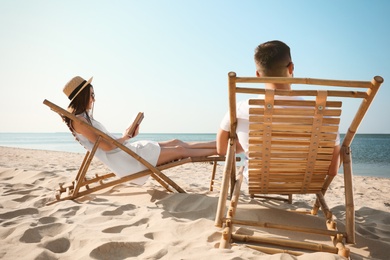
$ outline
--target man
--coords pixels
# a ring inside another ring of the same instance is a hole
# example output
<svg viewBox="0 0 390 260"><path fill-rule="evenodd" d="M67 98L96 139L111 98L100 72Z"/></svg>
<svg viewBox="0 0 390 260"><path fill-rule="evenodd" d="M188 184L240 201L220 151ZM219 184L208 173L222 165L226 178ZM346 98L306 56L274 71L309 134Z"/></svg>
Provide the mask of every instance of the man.
<svg viewBox="0 0 390 260"><path fill-rule="evenodd" d="M274 41L270 41L260 44L255 50L254 58L256 66L256 77L293 77L294 65L292 60L289 46L282 42L276 40ZM238 140L236 148L236 153L243 153L247 154L248 150L249 117L249 107L248 100L237 103L237 127L236 132ZM217 134L217 152L221 155L225 155L227 151L230 127L229 111L223 119L220 125L220 128ZM329 171L329 175L336 175L338 170L340 146L338 141L334 150L333 159ZM290 90L291 88L290 84L283 84L265 83L265 87L268 89L277 89Z"/></svg>

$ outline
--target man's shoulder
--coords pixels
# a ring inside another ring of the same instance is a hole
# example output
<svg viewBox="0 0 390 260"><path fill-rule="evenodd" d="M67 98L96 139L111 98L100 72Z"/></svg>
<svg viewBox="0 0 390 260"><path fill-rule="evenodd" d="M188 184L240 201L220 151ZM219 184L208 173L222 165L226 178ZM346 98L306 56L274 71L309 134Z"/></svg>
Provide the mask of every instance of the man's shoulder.
<svg viewBox="0 0 390 260"><path fill-rule="evenodd" d="M245 100L239 101L236 105L238 111L248 109L249 107L249 99L247 99Z"/></svg>

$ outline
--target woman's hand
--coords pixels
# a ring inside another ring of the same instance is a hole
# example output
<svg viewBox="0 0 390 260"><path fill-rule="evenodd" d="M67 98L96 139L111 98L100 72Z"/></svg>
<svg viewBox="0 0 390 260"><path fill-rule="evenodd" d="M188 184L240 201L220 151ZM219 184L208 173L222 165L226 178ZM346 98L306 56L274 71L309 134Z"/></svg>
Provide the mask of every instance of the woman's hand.
<svg viewBox="0 0 390 260"><path fill-rule="evenodd" d="M128 134L131 127L127 128L123 136L125 137L125 136L129 138L129 139L134 137L138 135L139 133L139 125L137 125L137 127L135 129L133 134Z"/></svg>

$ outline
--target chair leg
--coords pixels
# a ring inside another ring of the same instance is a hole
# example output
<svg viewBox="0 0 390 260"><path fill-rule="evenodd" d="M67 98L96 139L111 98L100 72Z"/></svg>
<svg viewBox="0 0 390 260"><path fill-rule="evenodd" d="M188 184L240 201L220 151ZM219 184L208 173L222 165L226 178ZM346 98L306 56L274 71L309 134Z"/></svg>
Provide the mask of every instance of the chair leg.
<svg viewBox="0 0 390 260"><path fill-rule="evenodd" d="M320 206L324 214L326 219L329 221L333 221L333 215L331 211L330 211L328 206L324 198L324 195L322 193L318 193L317 196L317 201L319 201Z"/></svg>
<svg viewBox="0 0 390 260"><path fill-rule="evenodd" d="M243 179L243 173L242 175L243 170L243 166L239 171L239 173L235 182L235 186L234 187L229 209L227 218L233 218L235 215L239 199L240 192Z"/></svg>
<svg viewBox="0 0 390 260"><path fill-rule="evenodd" d="M85 180L85 175L88 169L101 140L101 136L99 136L92 149L90 153L89 154L87 153L88 158L84 159L83 166L80 174L78 174L77 178L76 178L73 191L72 196L76 197Z"/></svg>
<svg viewBox="0 0 390 260"><path fill-rule="evenodd" d="M288 204L292 204L292 197L293 195L292 194L288 194Z"/></svg>
<svg viewBox="0 0 390 260"><path fill-rule="evenodd" d="M213 164L213 168L210 182L209 191L213 191L213 187L215 183L215 178L217 166L217 161L214 161Z"/></svg>
<svg viewBox="0 0 390 260"><path fill-rule="evenodd" d="M88 160L90 153L91 152L87 151L85 156L84 157L83 161L76 176L75 180L78 180L79 179L82 172Z"/></svg>
<svg viewBox="0 0 390 260"><path fill-rule="evenodd" d="M232 232L232 223L228 220L227 219L225 223L225 227L223 230L219 247L221 249L225 249L230 248Z"/></svg>
<svg viewBox="0 0 390 260"><path fill-rule="evenodd" d="M233 161L233 166L231 170L230 181L230 198L234 197L233 196L233 194L236 182L236 163L237 162Z"/></svg>
<svg viewBox="0 0 390 260"><path fill-rule="evenodd" d="M327 175L323 186L321 192L322 190L322 195L325 195L326 192L334 178L334 176ZM314 204L312 209L311 212L312 215L317 215L318 213L318 211L321 205L320 206L320 202L317 197L315 204Z"/></svg>
<svg viewBox="0 0 390 260"><path fill-rule="evenodd" d="M235 146L234 148L235 143L233 141L233 145L229 146L226 158L222 179L220 194L218 202L217 210L215 220L215 226L218 227L222 227L223 217L225 213L226 205L226 203L228 195L229 181L230 181L233 167L235 158Z"/></svg>
<svg viewBox="0 0 390 260"><path fill-rule="evenodd" d="M355 244L355 214L354 207L353 192L352 169L352 164L351 151L350 147L344 147L343 145L342 149L343 163L344 175L345 193L346 215L346 221L347 243Z"/></svg>
<svg viewBox="0 0 390 260"><path fill-rule="evenodd" d="M243 171L243 167L242 167L239 172L237 179L235 183L229 209L228 210L226 219L225 223L225 227L223 231L220 246L220 248L230 248L230 242L232 238L233 226L233 224L231 220L234 218L236 211L240 194L242 181L243 181L243 177L242 173Z"/></svg>

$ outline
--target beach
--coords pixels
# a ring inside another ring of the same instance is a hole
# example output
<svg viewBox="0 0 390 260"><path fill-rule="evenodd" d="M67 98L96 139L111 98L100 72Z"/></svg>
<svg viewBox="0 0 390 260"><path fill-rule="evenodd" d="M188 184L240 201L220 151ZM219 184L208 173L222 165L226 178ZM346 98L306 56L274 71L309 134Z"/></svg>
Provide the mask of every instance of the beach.
<svg viewBox="0 0 390 260"><path fill-rule="evenodd" d="M209 163L186 164L164 171L170 177L188 193L169 193L151 178L141 187L130 183L121 184L80 198L74 201L64 201L46 207L46 203L54 197L54 191L60 183L70 182L74 178L83 159L83 154L77 153L0 147L0 187L1 191L0 208L0 259L7 259L345 259L336 255L325 253L305 253L299 257L286 254L268 255L238 244L229 249L218 249L222 229L214 227L214 220L219 194L217 184L214 191L209 191L210 174L212 167ZM356 245L348 245L351 251L351 259L389 259L390 249L390 178L354 176L354 193L356 216ZM245 189L247 184L243 183L241 201L243 208L242 213L250 209L254 209L252 214L278 215L281 209L310 209L315 197L307 195L295 195L291 205L280 201L251 199ZM329 206L338 221L343 221L345 217L343 175L339 174L331 185L325 196ZM108 171L104 165L94 160L90 167L92 173L104 173ZM288 221L294 221L299 218L299 214L289 212ZM223 168L219 166L217 170L217 179L221 177ZM273 234L273 230L261 230L266 235ZM317 221L322 220L318 217L309 216ZM316 237L309 238L315 241Z"/></svg>

